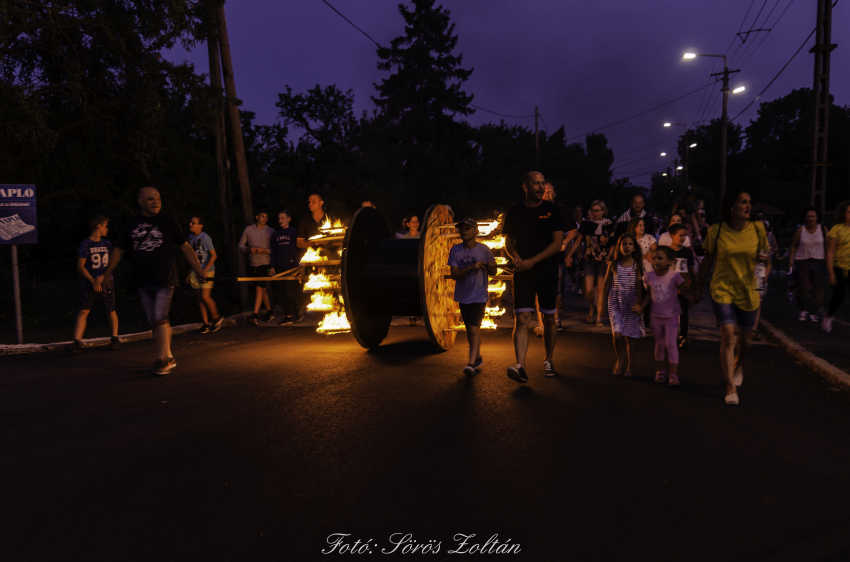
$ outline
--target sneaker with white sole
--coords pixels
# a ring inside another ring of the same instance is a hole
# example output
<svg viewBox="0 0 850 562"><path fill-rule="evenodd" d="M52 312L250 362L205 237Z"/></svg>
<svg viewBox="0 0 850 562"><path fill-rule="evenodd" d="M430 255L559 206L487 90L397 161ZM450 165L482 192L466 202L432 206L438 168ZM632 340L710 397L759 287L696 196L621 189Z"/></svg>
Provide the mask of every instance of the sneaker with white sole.
<svg viewBox="0 0 850 562"><path fill-rule="evenodd" d="M728 394L725 398L725 403L729 405L738 405L739 403L739 399L737 394Z"/></svg>
<svg viewBox="0 0 850 562"><path fill-rule="evenodd" d="M832 329L833 319L831 316L825 315L822 317L821 328L822 330L827 333L831 332Z"/></svg>
<svg viewBox="0 0 850 562"><path fill-rule="evenodd" d="M476 373L475 367L471 364L467 364L463 369L463 373L468 376L474 376Z"/></svg>
<svg viewBox="0 0 850 562"><path fill-rule="evenodd" d="M518 364L514 367L508 367L507 374L510 379L515 381L519 383L527 383L528 379L524 367Z"/></svg>
<svg viewBox="0 0 850 562"><path fill-rule="evenodd" d="M216 332L221 329L224 319L223 317L219 317L219 318L213 321L210 325L210 332Z"/></svg>
<svg viewBox="0 0 850 562"><path fill-rule="evenodd" d="M807 312L805 311L801 311L799 316L798 319L800 321L807 321L809 318L809 316Z"/></svg>
<svg viewBox="0 0 850 562"><path fill-rule="evenodd" d="M544 377L554 377L556 374L552 361L544 360L543 364L544 366Z"/></svg>
<svg viewBox="0 0 850 562"><path fill-rule="evenodd" d="M480 369L482 367L483 363L483 357L479 355L479 356L476 360L472 365L472 367L476 370Z"/></svg>
<svg viewBox="0 0 850 562"><path fill-rule="evenodd" d="M811 322L818 323L820 320L818 316L813 314L809 314L809 319Z"/></svg>
<svg viewBox="0 0 850 562"><path fill-rule="evenodd" d="M166 375L170 373L176 366L176 360L172 357L165 361L159 361L156 368L154 369L154 373L158 375Z"/></svg>

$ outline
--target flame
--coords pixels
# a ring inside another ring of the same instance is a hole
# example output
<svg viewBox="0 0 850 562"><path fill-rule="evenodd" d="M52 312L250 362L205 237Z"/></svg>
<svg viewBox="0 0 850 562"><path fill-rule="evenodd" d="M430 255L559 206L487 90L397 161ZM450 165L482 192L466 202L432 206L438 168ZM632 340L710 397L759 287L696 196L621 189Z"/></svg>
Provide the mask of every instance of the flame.
<svg viewBox="0 0 850 562"><path fill-rule="evenodd" d="M488 285L488 292L497 297L501 295L506 289L506 284L500 280L495 283Z"/></svg>
<svg viewBox="0 0 850 562"><path fill-rule="evenodd" d="M495 323L490 319L485 317L482 321L481 329L493 330L497 327Z"/></svg>
<svg viewBox="0 0 850 562"><path fill-rule="evenodd" d="M499 223L498 221L478 221L477 223L479 231L479 236L486 237L494 230L498 227Z"/></svg>
<svg viewBox="0 0 850 562"><path fill-rule="evenodd" d="M325 293L320 291L313 294L311 298L311 303L307 305L307 309L311 311L329 311L333 310L334 304L334 298L332 293Z"/></svg>
<svg viewBox="0 0 850 562"><path fill-rule="evenodd" d="M487 307L485 310L485 315L492 318L493 317L499 318L505 314L506 310L497 306L495 307Z"/></svg>
<svg viewBox="0 0 850 562"><path fill-rule="evenodd" d="M328 217L326 216L324 221L320 227L321 234L309 239L319 238L326 236L332 236L344 234L345 229L340 219L336 219L333 224L331 224Z"/></svg>
<svg viewBox="0 0 850 562"><path fill-rule="evenodd" d="M320 333L331 334L349 332L351 328L344 311L338 312L331 312L325 315L323 319L318 325L317 332Z"/></svg>
<svg viewBox="0 0 850 562"><path fill-rule="evenodd" d="M498 236L491 240L481 240L481 244L482 243L487 246L491 249L501 249L505 248L505 236Z"/></svg>
<svg viewBox="0 0 850 562"><path fill-rule="evenodd" d="M310 274L308 280L304 285L303 291L311 291L338 288L336 283L332 281L323 273L317 274Z"/></svg>
<svg viewBox="0 0 850 562"><path fill-rule="evenodd" d="M496 263L500 265L502 264L506 264L508 262L507 258L503 257L495 257Z"/></svg>
<svg viewBox="0 0 850 562"><path fill-rule="evenodd" d="M328 262L327 256L322 254L314 248L311 247L307 249L304 255L300 260L300 264L319 264Z"/></svg>
<svg viewBox="0 0 850 562"><path fill-rule="evenodd" d="M340 257L342 256L343 252L343 248L338 248L337 252Z"/></svg>

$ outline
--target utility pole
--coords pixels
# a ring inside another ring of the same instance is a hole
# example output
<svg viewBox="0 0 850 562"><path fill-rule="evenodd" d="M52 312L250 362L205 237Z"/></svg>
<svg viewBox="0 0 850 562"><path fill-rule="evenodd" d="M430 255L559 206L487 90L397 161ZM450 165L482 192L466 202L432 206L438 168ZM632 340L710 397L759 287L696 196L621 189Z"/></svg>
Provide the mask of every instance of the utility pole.
<svg viewBox="0 0 850 562"><path fill-rule="evenodd" d="M537 105L535 108L535 139L536 151L536 155L539 156L539 125L538 127L539 113Z"/></svg>
<svg viewBox="0 0 850 562"><path fill-rule="evenodd" d="M218 39L218 31L217 12L213 11L212 16L213 28L207 41L210 73L210 85L214 89L216 98L215 110L216 118L213 133L216 161L216 172L224 231L224 244L223 261L229 266L231 275L235 275L239 271L235 249L233 225L232 198L228 167L226 133L224 107L220 93L222 89L221 63ZM244 284L240 284L240 288L247 303L247 290Z"/></svg>
<svg viewBox="0 0 850 562"><path fill-rule="evenodd" d="M826 179L827 155L829 96L829 81L831 52L838 46L830 43L831 37L831 22L832 0L817 0L817 17L816 40L815 44L810 51L815 54L814 83L813 89L814 97L814 112L812 157L812 175L810 204L818 209L822 218L824 216L826 201Z"/></svg>
<svg viewBox="0 0 850 562"><path fill-rule="evenodd" d="M729 75L740 71L740 69L736 70L728 70L726 55L717 55L703 54L685 53L684 59L692 59L698 57L708 57L723 58L724 64L724 70L720 73L712 73L711 76L723 76L723 86L722 90L723 102L722 106L721 145L721 167L719 195L721 202L726 190L727 144L728 106L728 100L731 93L729 89ZM735 92L743 91L743 88L738 88Z"/></svg>
<svg viewBox="0 0 850 562"><path fill-rule="evenodd" d="M251 193L249 184L239 109L236 103L237 97L224 8L222 5L217 11L218 21L218 30L223 74L231 124L231 134L237 169L237 175L242 203L244 222L246 226L254 222Z"/></svg>

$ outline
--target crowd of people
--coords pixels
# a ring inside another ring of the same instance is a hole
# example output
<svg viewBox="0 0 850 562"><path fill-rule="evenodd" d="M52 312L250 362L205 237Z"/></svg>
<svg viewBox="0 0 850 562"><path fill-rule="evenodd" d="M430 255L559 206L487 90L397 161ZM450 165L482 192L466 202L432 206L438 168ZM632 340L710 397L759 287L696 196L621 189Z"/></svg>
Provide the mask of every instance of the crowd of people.
<svg viewBox="0 0 850 562"><path fill-rule="evenodd" d="M544 341L543 376L556 376L554 357L556 334L563 329L560 316L570 281L575 293L582 293L588 302L587 322L600 326L610 321L616 359L611 373L626 378L634 378L634 340L645 337L650 327L655 339L656 382L679 386L679 350L688 347L689 308L701 299L710 270L709 296L720 334L721 369L727 388L726 403L738 404L737 388L743 383L743 365L756 329L776 240L768 222L754 211L747 191L728 191L721 202L719 221L708 227L703 203L686 191L665 217L648 214L644 195L636 194L625 212L613 221L603 200L593 200L586 215L579 204L569 213L557 202L557 189L538 172L529 172L522 181L523 200L507 210L501 230L506 240L504 256L509 258L514 271L512 290L516 363L507 369L508 377L520 383L528 382L526 364L530 323L537 315L537 333ZM73 343L65 349L79 354L89 313L97 300L106 310L112 335L110 349L120 349L113 277L116 265L126 256L133 262L133 284L152 327L157 349L156 374L167 374L177 365L170 348L169 307L178 280L174 247L179 248L191 270L184 282L197 292L202 334L219 330L224 322L212 297L217 252L200 216L190 216L188 237L174 218L161 212L162 198L154 187L143 187L138 193L139 213L126 221L113 246L107 239L109 218L95 215L89 219L90 236L79 244L78 265L82 286ZM289 210L277 212L278 229L271 226L267 209L257 209L254 224L245 227L237 248L247 255L255 306L248 322L258 326L263 306L266 322L275 319L273 300L283 309L282 325L302 321L306 302L298 280L274 282L274 299L268 293L266 279L297 269L301 256L323 224L331 223L320 194L311 194L307 204L309 212L294 228ZM815 208L805 209L791 241L788 270L794 274L801 321L818 322L827 333L850 285L850 201L839 204L833 228L827 229ZM463 371L470 375L482 366L480 327L488 301L488 277L496 274L496 262L490 248L477 242L478 222L466 218L456 224L462 243L452 247L448 262L469 343L469 360ZM404 216L396 238L419 238L422 232L418 214ZM833 285L832 298L825 308L823 300L827 280ZM363 201L362 207L375 207L372 201Z"/></svg>

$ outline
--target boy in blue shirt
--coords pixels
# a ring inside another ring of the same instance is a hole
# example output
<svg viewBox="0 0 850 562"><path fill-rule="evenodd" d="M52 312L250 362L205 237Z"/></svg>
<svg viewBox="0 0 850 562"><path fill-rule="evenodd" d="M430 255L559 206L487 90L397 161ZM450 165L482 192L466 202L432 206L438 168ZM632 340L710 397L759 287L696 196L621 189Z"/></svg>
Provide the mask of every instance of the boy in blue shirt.
<svg viewBox="0 0 850 562"><path fill-rule="evenodd" d="M452 247L449 254L448 264L451 268L451 278L455 280L454 300L459 303L460 311L465 325L469 347L469 362L462 371L471 377L484 362L480 354L481 335L480 328L489 298L488 289L488 275L495 276L497 271L495 259L489 247L476 241L478 230L477 221L467 217L455 225L458 229L463 243Z"/></svg>
<svg viewBox="0 0 850 562"><path fill-rule="evenodd" d="M280 228L275 231L272 240L272 260L273 268L269 273L273 275L287 271L298 266L302 252L297 246L297 229L290 225L292 217L288 210L283 210L277 214ZM288 280L275 282L274 286L276 287L284 310L284 317L279 324L283 325L302 321L304 313L299 303L303 300L300 281Z"/></svg>
<svg viewBox="0 0 850 562"><path fill-rule="evenodd" d="M120 341L118 337L118 320L115 308L115 290L112 284L105 288L103 284L104 274L109 262L109 256L112 250L112 245L105 237L108 232L108 218L98 215L93 215L89 219L90 236L82 241L78 248L77 270L81 275L81 296L80 307L75 326L74 342L65 348L69 353L77 354L82 351L82 340L87 323L87 317L94 304L96 298L101 302L107 314L112 335L109 350L120 350Z"/></svg>
<svg viewBox="0 0 850 562"><path fill-rule="evenodd" d="M211 293L214 283L211 279L214 277L217 254L211 239L203 230L204 219L199 216L193 216L189 223L190 234L188 235L187 240L197 257L207 282L200 281L194 271L190 271L186 281L193 289L197 290L203 325L197 332L201 333L217 332L221 327L224 321L219 314L216 303L211 297Z"/></svg>

